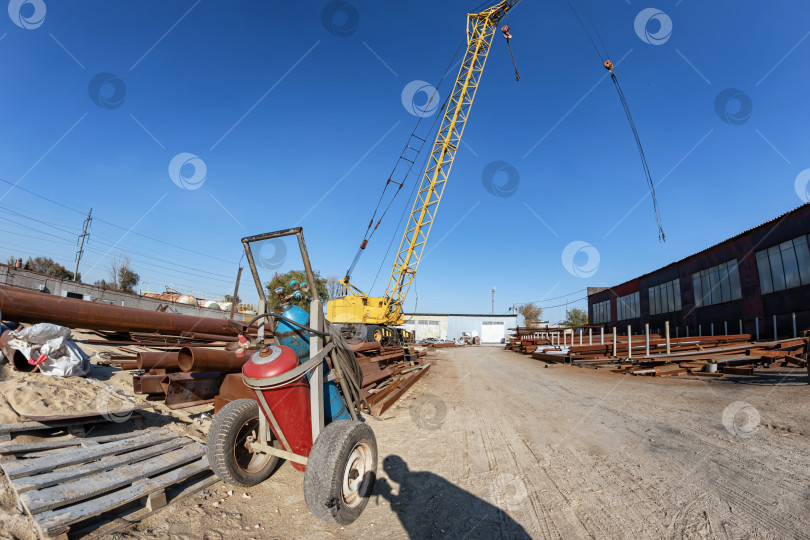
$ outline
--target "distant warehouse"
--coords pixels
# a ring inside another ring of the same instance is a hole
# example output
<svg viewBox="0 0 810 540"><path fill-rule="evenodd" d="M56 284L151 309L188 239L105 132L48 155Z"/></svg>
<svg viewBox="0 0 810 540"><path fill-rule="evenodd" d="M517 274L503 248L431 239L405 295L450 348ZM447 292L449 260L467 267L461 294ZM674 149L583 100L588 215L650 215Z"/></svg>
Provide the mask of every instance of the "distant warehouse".
<svg viewBox="0 0 810 540"><path fill-rule="evenodd" d="M649 323L652 331L663 331L666 320L670 322L672 336L749 333L762 338L787 337L810 328L810 248L808 244L810 229L810 205L806 204L777 218L665 267L610 288L588 288L589 322L609 328L615 326L623 334L632 325L632 332L642 332L645 323Z"/></svg>
<svg viewBox="0 0 810 540"><path fill-rule="evenodd" d="M405 329L414 333L417 340L431 339L442 340L453 340L461 338L465 334L480 337L481 343L500 343L506 338L508 328L515 328L517 324L517 315L486 315L464 314L405 314Z"/></svg>

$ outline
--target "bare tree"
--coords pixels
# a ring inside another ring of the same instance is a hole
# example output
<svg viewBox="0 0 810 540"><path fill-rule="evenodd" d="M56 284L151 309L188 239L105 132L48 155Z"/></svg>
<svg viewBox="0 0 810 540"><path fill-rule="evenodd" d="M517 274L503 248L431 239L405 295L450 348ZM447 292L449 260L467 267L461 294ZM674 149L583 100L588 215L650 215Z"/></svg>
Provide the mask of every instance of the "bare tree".
<svg viewBox="0 0 810 540"><path fill-rule="evenodd" d="M523 316L525 326L530 327L534 327L538 326L542 318L543 309L534 302L531 302L518 306L517 310L520 315Z"/></svg>
<svg viewBox="0 0 810 540"><path fill-rule="evenodd" d="M326 281L328 296L328 300L334 299L341 295L342 293L343 286L339 278L335 275L330 275Z"/></svg>

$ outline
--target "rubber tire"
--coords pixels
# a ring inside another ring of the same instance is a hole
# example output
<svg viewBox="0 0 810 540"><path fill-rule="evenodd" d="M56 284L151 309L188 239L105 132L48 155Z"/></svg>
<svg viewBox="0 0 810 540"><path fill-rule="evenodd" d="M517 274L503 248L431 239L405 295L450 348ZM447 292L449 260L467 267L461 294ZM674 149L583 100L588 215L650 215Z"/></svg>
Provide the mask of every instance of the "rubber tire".
<svg viewBox="0 0 810 540"><path fill-rule="evenodd" d="M325 522L341 525L348 525L358 518L366 506L373 491L376 476L378 455L375 435L367 424L351 420L338 420L326 426L317 439L309 455L304 478L304 494L307 505L311 513ZM345 506L342 494L343 477L347 461L356 445L362 441L369 445L372 453L370 479L362 496L362 500L356 507Z"/></svg>
<svg viewBox="0 0 810 540"><path fill-rule="evenodd" d="M368 325L366 328L365 338L366 337L365 341L369 342L373 342L382 343L383 337L381 328L377 325ZM375 339L374 333L378 331L380 332L380 340Z"/></svg>
<svg viewBox="0 0 810 540"><path fill-rule="evenodd" d="M216 475L227 484L248 487L255 486L269 477L273 472L279 462L279 458L275 456L269 456L267 463L255 472L244 471L236 462L233 450L237 443L236 438L241 427L252 419L258 419L260 413L258 403L250 399L238 399L227 404L215 415L208 432L206 442L209 465Z"/></svg>

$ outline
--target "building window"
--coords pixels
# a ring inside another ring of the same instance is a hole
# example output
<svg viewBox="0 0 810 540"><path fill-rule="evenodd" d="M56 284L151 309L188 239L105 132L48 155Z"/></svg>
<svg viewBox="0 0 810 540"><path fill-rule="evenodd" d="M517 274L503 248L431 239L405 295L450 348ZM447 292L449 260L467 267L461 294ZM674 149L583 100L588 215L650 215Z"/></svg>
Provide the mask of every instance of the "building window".
<svg viewBox="0 0 810 540"><path fill-rule="evenodd" d="M756 257L760 281L761 294L766 294L796 287L810 284L810 253L807 236L803 235L799 237L757 252Z"/></svg>
<svg viewBox="0 0 810 540"><path fill-rule="evenodd" d="M742 298L741 287L737 259L692 274L696 306L700 307L722 303Z"/></svg>
<svg viewBox="0 0 810 540"><path fill-rule="evenodd" d="M500 321L482 321L481 325L504 325L504 322Z"/></svg>
<svg viewBox="0 0 810 540"><path fill-rule="evenodd" d="M676 279L653 287L648 288L650 311L650 315L654 315L672 312L681 310L680 280Z"/></svg>
<svg viewBox="0 0 810 540"><path fill-rule="evenodd" d="M636 318L640 317L639 292L636 292L631 294L617 298L617 320L619 321Z"/></svg>
<svg viewBox="0 0 810 540"><path fill-rule="evenodd" d="M439 321L433 320L419 320L418 319L417 324L422 325L439 325Z"/></svg>
<svg viewBox="0 0 810 540"><path fill-rule="evenodd" d="M598 324L610 322L611 318L610 307L610 299L601 302L593 304L593 324Z"/></svg>

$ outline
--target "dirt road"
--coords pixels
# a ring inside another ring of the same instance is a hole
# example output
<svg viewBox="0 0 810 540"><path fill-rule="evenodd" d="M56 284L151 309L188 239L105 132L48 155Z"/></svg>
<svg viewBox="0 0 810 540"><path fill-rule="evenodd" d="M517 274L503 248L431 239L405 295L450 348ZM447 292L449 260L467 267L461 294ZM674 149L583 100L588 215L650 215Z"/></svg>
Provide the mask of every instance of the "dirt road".
<svg viewBox="0 0 810 540"><path fill-rule="evenodd" d="M745 538L807 538L810 532L810 451L808 422L810 387L802 371L779 379L739 377L735 380L650 379L562 366L547 368L541 363L497 346L437 350L431 371L381 420L369 419L379 443L380 472L374 498L358 521L343 529L319 522L308 513L302 493L303 476L285 463L269 481L250 489L233 489L220 484L208 492L172 506L117 537L234 538Z"/></svg>

